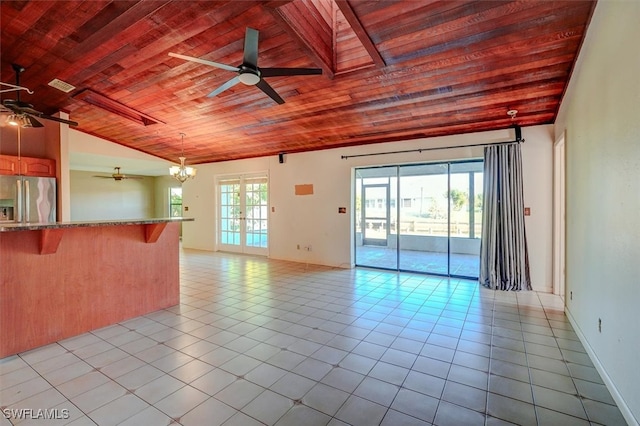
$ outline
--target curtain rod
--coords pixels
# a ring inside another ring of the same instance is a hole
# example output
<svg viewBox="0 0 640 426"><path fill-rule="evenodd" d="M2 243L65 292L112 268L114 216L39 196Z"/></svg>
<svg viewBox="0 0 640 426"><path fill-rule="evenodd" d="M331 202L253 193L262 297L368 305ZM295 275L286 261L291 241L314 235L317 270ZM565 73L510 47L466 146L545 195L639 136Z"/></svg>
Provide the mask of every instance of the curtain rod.
<svg viewBox="0 0 640 426"><path fill-rule="evenodd" d="M484 147L488 146L518 143L526 142L524 138L523 140L520 126L516 125L514 126L515 134L515 141L498 142L479 144L450 146L442 147L420 148L407 150L393 151L363 154L347 155L342 155L340 159L346 159L359 157L383 155L418 152L419 153L426 151L472 147Z"/></svg>

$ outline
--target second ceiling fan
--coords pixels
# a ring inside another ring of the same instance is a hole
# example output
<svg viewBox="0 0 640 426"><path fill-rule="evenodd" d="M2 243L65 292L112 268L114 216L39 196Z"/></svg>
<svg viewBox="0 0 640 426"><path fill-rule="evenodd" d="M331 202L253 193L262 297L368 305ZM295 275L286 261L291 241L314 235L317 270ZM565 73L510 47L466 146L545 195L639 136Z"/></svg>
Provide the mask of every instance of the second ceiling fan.
<svg viewBox="0 0 640 426"><path fill-rule="evenodd" d="M236 72L238 75L225 83L207 95L209 97L213 97L234 86L239 83L242 83L249 86L254 85L279 104L283 104L285 102L276 92L264 79L266 77L308 75L318 75L322 74L322 70L318 68L259 68L257 64L258 62L258 42L259 32L252 28L247 28L245 33L243 60L242 64L236 67L200 58L192 57L174 53L169 53L170 56L230 71Z"/></svg>

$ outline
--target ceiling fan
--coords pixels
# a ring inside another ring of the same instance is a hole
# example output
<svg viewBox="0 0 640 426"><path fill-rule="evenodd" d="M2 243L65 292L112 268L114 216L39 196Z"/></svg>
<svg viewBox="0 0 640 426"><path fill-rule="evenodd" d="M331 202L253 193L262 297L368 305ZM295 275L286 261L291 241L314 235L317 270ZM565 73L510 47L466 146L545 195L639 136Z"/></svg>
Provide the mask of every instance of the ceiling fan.
<svg viewBox="0 0 640 426"><path fill-rule="evenodd" d="M322 74L322 70L318 68L259 68L257 64L258 60L258 40L259 32L251 28L246 28L244 44L243 63L237 67L215 62L205 59L192 57L174 53L169 53L170 56L218 68L229 71L236 72L238 75L225 83L207 95L207 97L213 97L234 86L239 83L251 86L255 85L266 94L279 104L283 104L285 102L264 79L266 77L285 76L308 75L318 75Z"/></svg>
<svg viewBox="0 0 640 426"><path fill-rule="evenodd" d="M143 179L143 177L141 176L133 176L127 175L120 173L120 167L114 167L114 173L110 175L95 175L92 177L107 179L113 179L116 181L120 181L126 179Z"/></svg>
<svg viewBox="0 0 640 426"><path fill-rule="evenodd" d="M20 91L17 91L17 100L9 99L2 100L3 112L7 112L12 113L7 117L7 122L11 125L16 126L20 126L24 128L35 127L45 127L35 117L67 124L73 126L78 126L77 122L43 114L43 113L34 109L33 105L20 100ZM25 68L16 64L11 64L16 74L16 86L20 88L20 74L25 71Z"/></svg>

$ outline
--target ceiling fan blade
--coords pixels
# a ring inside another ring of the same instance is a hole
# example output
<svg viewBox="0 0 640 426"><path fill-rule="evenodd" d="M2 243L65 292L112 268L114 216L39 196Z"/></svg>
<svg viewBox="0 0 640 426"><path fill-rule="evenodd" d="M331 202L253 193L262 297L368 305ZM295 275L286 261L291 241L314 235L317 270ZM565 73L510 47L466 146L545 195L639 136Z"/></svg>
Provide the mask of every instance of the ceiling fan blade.
<svg viewBox="0 0 640 426"><path fill-rule="evenodd" d="M61 123L67 124L71 126L78 126L79 124L80 123L70 120L62 119L57 117L41 114L37 115L33 114L40 118L44 119Z"/></svg>
<svg viewBox="0 0 640 426"><path fill-rule="evenodd" d="M9 108L19 107L20 106L24 106L29 105L20 101L12 99L5 99L1 101L3 105Z"/></svg>
<svg viewBox="0 0 640 426"><path fill-rule="evenodd" d="M256 87L260 88L261 90L279 104L284 104L285 102L275 91L265 80L261 79L256 85Z"/></svg>
<svg viewBox="0 0 640 426"><path fill-rule="evenodd" d="M247 65L251 65L253 68L257 68L258 56L258 43L259 33L257 30L247 27L245 37L244 43L244 47L243 64Z"/></svg>
<svg viewBox="0 0 640 426"><path fill-rule="evenodd" d="M31 107L19 107L18 109L22 112L29 114L31 114L37 116L41 116L43 113Z"/></svg>
<svg viewBox="0 0 640 426"><path fill-rule="evenodd" d="M207 95L207 97L213 97L234 86L240 82L240 80L239 76L236 76L219 87Z"/></svg>
<svg viewBox="0 0 640 426"><path fill-rule="evenodd" d="M199 58L192 57L184 55L169 52L168 55L172 57L179 58L185 60L202 64L207 65L229 71L233 71L238 72L239 68L228 65L207 60Z"/></svg>
<svg viewBox="0 0 640 426"><path fill-rule="evenodd" d="M33 109L33 105L17 100L9 99L5 99L2 101L2 105L7 108L18 114L24 112L36 114L40 114L40 112Z"/></svg>
<svg viewBox="0 0 640 426"><path fill-rule="evenodd" d="M261 68L260 71L262 77L284 76L307 75L322 75L322 69L316 68Z"/></svg>

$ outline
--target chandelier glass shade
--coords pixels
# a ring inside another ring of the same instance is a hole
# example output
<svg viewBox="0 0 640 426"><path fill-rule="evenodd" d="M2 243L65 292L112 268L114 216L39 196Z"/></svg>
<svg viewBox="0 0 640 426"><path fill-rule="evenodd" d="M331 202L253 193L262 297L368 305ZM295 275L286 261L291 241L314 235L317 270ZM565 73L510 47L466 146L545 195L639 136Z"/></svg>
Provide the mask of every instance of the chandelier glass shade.
<svg viewBox="0 0 640 426"><path fill-rule="evenodd" d="M179 158L180 162L180 166L170 166L169 171L170 175L183 184L186 180L195 178L196 173L196 169L185 165L184 148L184 133L180 133L182 141L182 154Z"/></svg>
<svg viewBox="0 0 640 426"><path fill-rule="evenodd" d="M185 166L185 157L179 157L180 162L180 166L171 166L169 170L170 170L170 175L183 184L187 180L195 177L196 173L196 169L192 167Z"/></svg>

